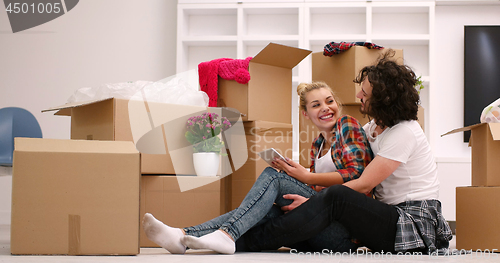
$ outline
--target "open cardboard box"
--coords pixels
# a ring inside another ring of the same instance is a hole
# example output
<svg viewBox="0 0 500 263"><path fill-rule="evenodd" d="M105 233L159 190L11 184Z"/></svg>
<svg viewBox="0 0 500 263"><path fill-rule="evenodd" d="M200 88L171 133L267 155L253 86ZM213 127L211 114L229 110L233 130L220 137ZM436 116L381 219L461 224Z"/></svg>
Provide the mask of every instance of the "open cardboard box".
<svg viewBox="0 0 500 263"><path fill-rule="evenodd" d="M388 50L387 48L381 49L369 49L363 46L354 46L342 53L334 55L330 57L323 55L323 52L316 52L312 54L312 81L322 81L328 84L336 93L340 99L342 105L359 105L360 102L356 95L360 90L360 86L353 81L363 67L374 64L381 55ZM396 52L393 58L397 63L403 63L403 50L399 49L394 49Z"/></svg>
<svg viewBox="0 0 500 263"><path fill-rule="evenodd" d="M10 249L12 254L58 254L81 255L134 255L139 253L139 212L140 156L132 142L15 138L15 144L12 185L12 211Z"/></svg>
<svg viewBox="0 0 500 263"><path fill-rule="evenodd" d="M265 121L285 123L291 123L292 83L292 69L300 62L312 52L312 51L297 48L273 43L269 43L266 47L253 57L249 64L250 81L246 84L240 84L233 80L218 79L218 107L228 107L236 109L243 114L243 121Z"/></svg>
<svg viewBox="0 0 500 263"><path fill-rule="evenodd" d="M444 136L465 131L471 131L471 136L469 141L469 145L472 149L471 150L472 186L500 186L499 159L500 161L500 123L482 123L478 124L452 130L440 136Z"/></svg>
<svg viewBox="0 0 500 263"><path fill-rule="evenodd" d="M50 108L42 111L56 111L55 115L71 116L71 139L130 141L134 142L141 153L141 174L173 174L194 175L191 146L185 138L186 122L188 118L208 111L227 116L233 120L240 118L240 114L226 109L150 102L145 98L135 99L119 99L113 98L65 104L61 106ZM236 147L246 147L246 145L240 145L237 141L245 141L236 139L240 133L244 136L243 126L240 120L231 130L232 141L236 141L230 145ZM229 159L223 156L219 175L224 174L229 165ZM246 156L232 156L236 163L244 163Z"/></svg>

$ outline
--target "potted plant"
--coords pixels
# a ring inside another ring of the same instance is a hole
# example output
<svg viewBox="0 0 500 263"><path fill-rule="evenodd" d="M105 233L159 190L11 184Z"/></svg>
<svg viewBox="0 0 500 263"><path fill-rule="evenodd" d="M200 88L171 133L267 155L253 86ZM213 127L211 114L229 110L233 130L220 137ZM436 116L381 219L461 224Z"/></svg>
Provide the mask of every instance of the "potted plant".
<svg viewBox="0 0 500 263"><path fill-rule="evenodd" d="M206 112L200 115L191 117L187 120L186 125L187 130L185 136L189 143L193 144L193 160L195 171L198 176L216 176L218 171L221 151L224 146L224 142L220 138L220 134L231 127L229 120L225 117L221 117L219 120L219 114Z"/></svg>

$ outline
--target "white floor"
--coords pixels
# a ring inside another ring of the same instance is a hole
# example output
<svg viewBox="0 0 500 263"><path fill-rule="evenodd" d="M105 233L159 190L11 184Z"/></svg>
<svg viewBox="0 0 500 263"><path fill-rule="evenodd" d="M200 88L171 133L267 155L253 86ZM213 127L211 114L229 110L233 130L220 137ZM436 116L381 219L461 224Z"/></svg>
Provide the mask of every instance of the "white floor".
<svg viewBox="0 0 500 263"><path fill-rule="evenodd" d="M135 256L14 256L10 255L10 225L0 225L0 263L15 262L89 262L172 262L192 263L207 262L221 263L230 262L302 262L306 261L321 262L353 262L380 261L384 262L388 261L395 262L456 262L471 263L480 261L483 262L498 262L500 258L500 254L484 255L471 254L458 256L441 256L437 257L424 255L415 257L407 256L395 256L389 257L385 255L375 254L370 255L364 254L356 254L340 256L320 255L301 255L293 254L288 251L252 253L237 253L233 255L222 255L207 251L189 251L184 255L172 255L162 249L150 248L142 248L139 255ZM455 241L453 238L450 248L455 248Z"/></svg>

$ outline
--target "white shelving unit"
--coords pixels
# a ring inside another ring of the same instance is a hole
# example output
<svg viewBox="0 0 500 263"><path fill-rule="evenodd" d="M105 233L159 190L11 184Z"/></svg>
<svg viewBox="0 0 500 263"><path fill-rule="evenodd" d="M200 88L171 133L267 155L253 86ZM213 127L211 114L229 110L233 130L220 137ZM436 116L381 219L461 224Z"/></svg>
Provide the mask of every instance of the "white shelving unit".
<svg viewBox="0 0 500 263"><path fill-rule="evenodd" d="M420 94L426 117L426 135L430 133L429 121L432 75L433 42L435 9L435 1L332 1L318 0L274 1L277 3L266 3L258 0L248 1L214 0L212 4L197 0L180 0L178 6L177 59L177 73L197 68L198 63L222 57L239 58L254 56L269 42L273 42L311 50L315 52L321 52L326 44L332 41L368 41L386 47L403 49L406 63L414 69L417 75L424 79L425 88ZM295 88L299 82L307 82L311 80L311 59L309 56L293 70L292 104L294 133L298 134L298 106ZM298 142L294 144L294 152L298 155Z"/></svg>

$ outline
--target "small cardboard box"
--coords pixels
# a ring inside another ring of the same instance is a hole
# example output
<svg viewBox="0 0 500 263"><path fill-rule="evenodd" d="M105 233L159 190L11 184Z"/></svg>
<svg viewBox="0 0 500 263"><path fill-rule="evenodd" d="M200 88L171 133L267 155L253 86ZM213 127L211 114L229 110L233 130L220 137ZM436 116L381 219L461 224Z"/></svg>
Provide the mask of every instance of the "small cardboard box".
<svg viewBox="0 0 500 263"><path fill-rule="evenodd" d="M254 57L252 59L249 64L250 81L246 84L240 84L233 80L226 80L219 77L218 88L218 106L234 108L243 114L243 121L254 121L258 120L285 123L291 124L292 82L292 69L300 62L312 52L311 51L278 44L270 43Z"/></svg>
<svg viewBox="0 0 500 263"><path fill-rule="evenodd" d="M469 130L471 131L471 136L469 142L469 146L471 146L471 156L472 182L472 186L500 186L500 173L498 172L499 168L500 152L500 123L482 123L453 130L441 136Z"/></svg>
<svg viewBox="0 0 500 263"><path fill-rule="evenodd" d="M244 125L246 135L247 147L248 155L248 159L244 165L233 173L228 179L231 186L229 195L232 203L231 210L237 208L241 203L244 198L264 169L269 166L268 163L261 159L258 155L259 152L270 148L274 148L285 157L292 158L292 125L290 124L262 121L246 121Z"/></svg>
<svg viewBox="0 0 500 263"><path fill-rule="evenodd" d="M366 66L374 64L376 61L387 49L371 49L361 46L354 46L342 53L334 55L330 57L323 55L323 52L316 52L312 54L312 81L322 81L326 83L336 92L340 99L342 104L349 105L359 105L360 102L356 95L361 89L359 85L353 82L361 69ZM394 58L397 62L403 63L403 50L394 49L396 52Z"/></svg>
<svg viewBox="0 0 500 263"><path fill-rule="evenodd" d="M487 248L491 252L499 252L500 248L500 226L498 223L500 220L500 203L497 201L500 200L500 187L456 187L456 248L468 250L480 250L484 252Z"/></svg>
<svg viewBox="0 0 500 263"><path fill-rule="evenodd" d="M212 219L224 213L224 196L221 190L221 182L216 178L192 176L182 176L182 180L189 181L194 184L203 185L202 187L195 188L189 191L181 192L178 182L178 176L172 175L168 176L151 175L153 176L141 176L141 199L140 214L142 218L145 213L150 213L159 220L170 226L179 228L193 226ZM140 240L140 247L158 247L155 243L149 240L146 236L141 223Z"/></svg>
<svg viewBox="0 0 500 263"><path fill-rule="evenodd" d="M172 122L169 124L168 131L178 130L179 132L185 130L185 122L190 114L195 114L208 109L205 107L146 102L148 100L132 100L109 98L109 99L72 103L43 110L43 112L50 111L56 111L55 115L71 116L71 139L130 141L137 142L142 136L152 130L159 131L160 140L150 147L159 147L162 154L153 154L141 153L141 174L194 174L194 169L185 169L175 168L168 150L167 141L165 137L161 138L165 131L163 127L164 123L181 118L185 121ZM183 134L179 134L179 140L183 140ZM192 161L192 159L186 158L186 162ZM192 167L191 164L184 167ZM178 126L172 127L173 123Z"/></svg>
<svg viewBox="0 0 500 263"><path fill-rule="evenodd" d="M15 138L12 190L11 254L58 254L81 255L134 255L139 253L139 210L140 156L132 142L66 140Z"/></svg>

